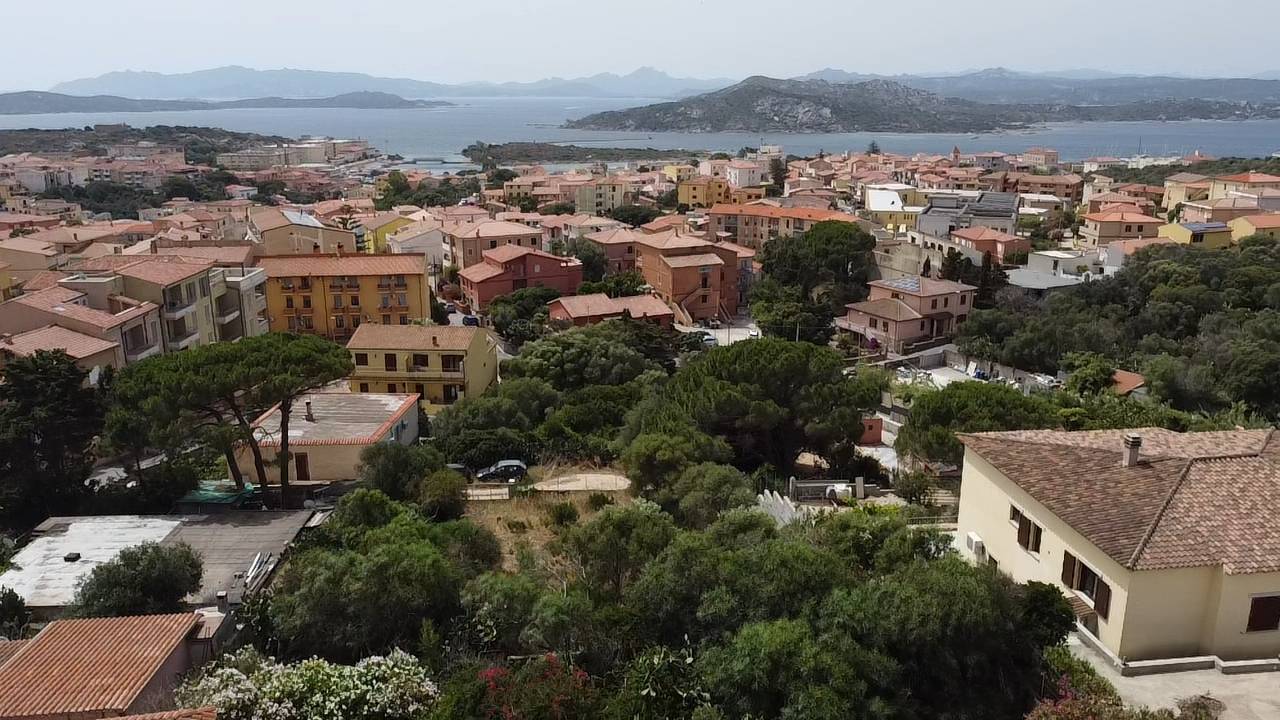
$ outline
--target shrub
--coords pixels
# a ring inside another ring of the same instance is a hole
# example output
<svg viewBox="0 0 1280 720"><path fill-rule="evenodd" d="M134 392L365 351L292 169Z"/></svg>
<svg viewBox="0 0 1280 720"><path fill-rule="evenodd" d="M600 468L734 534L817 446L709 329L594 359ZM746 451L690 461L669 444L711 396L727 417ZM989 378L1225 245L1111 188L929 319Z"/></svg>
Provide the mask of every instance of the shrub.
<svg viewBox="0 0 1280 720"><path fill-rule="evenodd" d="M595 492L590 495L587 500L588 507L594 512L598 512L608 506L614 504L614 499L605 493Z"/></svg>
<svg viewBox="0 0 1280 720"><path fill-rule="evenodd" d="M505 525L508 531L514 534L522 534L528 531L528 525L524 521L516 519L513 519L505 521Z"/></svg>
<svg viewBox="0 0 1280 720"><path fill-rule="evenodd" d="M202 560L196 551L183 542L170 547L148 542L123 549L115 559L95 567L77 588L73 605L68 614L77 617L106 617L169 613L181 610L184 597L200 588L203 571Z"/></svg>
<svg viewBox="0 0 1280 720"><path fill-rule="evenodd" d="M549 524L559 527L561 527L576 523L579 518L579 510L571 503L566 501L555 504L548 509L548 516Z"/></svg>
<svg viewBox="0 0 1280 720"><path fill-rule="evenodd" d="M460 519L465 512L467 496L467 480L457 472L445 469L436 471L429 475L422 482L419 497L421 510L425 516L439 522Z"/></svg>

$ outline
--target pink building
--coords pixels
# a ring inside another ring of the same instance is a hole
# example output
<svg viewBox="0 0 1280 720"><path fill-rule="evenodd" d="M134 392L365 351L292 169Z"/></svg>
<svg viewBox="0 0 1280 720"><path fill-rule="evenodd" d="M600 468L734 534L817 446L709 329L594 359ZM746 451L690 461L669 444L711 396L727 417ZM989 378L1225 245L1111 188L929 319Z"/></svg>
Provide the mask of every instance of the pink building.
<svg viewBox="0 0 1280 720"><path fill-rule="evenodd" d="M957 282L912 276L887 280L869 282L870 294L867 300L847 305L847 316L836 320L839 329L859 336L867 343L899 354L925 342L950 336L971 311L977 288Z"/></svg>
<svg viewBox="0 0 1280 720"><path fill-rule="evenodd" d="M481 261L467 266L459 272L461 288L467 303L473 311L484 310L493 298L527 287L550 287L565 295L574 293L582 282L582 263L576 259L561 257L530 247L515 245L503 245L483 252Z"/></svg>
<svg viewBox="0 0 1280 720"><path fill-rule="evenodd" d="M602 293L561 297L551 302L548 307L550 319L568 323L578 326L589 325L615 318L619 318L626 314L635 319L645 319L665 327L670 326L674 319L674 312L658 297L651 295L643 295L615 298L611 298Z"/></svg>
<svg viewBox="0 0 1280 720"><path fill-rule="evenodd" d="M1017 253L1028 253L1031 249L1030 239L1018 237L990 227L970 227L951 231L951 242L983 254L990 253L996 262L1004 264L1007 258Z"/></svg>

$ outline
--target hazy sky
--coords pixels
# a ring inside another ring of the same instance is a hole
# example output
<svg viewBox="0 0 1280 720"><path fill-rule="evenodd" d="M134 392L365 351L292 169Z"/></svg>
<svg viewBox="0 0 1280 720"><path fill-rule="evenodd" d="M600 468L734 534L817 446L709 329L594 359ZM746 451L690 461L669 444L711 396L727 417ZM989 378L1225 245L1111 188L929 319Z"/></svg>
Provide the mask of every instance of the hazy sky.
<svg viewBox="0 0 1280 720"><path fill-rule="evenodd" d="M1027 71L1087 67L1130 72L1245 76L1280 68L1274 29L1280 26L1280 0L1227 0L1206 5L1203 0L1038 2L1031 0L917 0L910 2L851 0L545 0L216 0L2 0L5 41L0 44L0 90L45 89L57 82L122 69L180 72L233 64L265 69L283 67L351 71L445 82L476 80L532 80L554 75L573 77L604 71L627 72L646 64L680 76L794 76L824 67L881 73L959 70L1001 65ZM1215 7L1229 17L1212 18Z"/></svg>

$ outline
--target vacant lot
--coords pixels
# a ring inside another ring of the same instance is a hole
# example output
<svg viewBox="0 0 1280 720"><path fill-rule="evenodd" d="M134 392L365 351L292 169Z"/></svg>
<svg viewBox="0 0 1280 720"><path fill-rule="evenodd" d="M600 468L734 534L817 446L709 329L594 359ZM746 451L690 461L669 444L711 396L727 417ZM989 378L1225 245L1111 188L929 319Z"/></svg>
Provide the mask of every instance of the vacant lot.
<svg viewBox="0 0 1280 720"><path fill-rule="evenodd" d="M489 501L479 500L468 503L467 516L492 531L498 538L503 550L503 568L515 571L518 567L518 553L522 547L544 561L548 561L551 556L546 547L555 539L556 534L549 517L550 508L562 502L571 502L579 512L579 523L587 521L594 514L587 501L594 492L557 492L537 491L526 497ZM624 490L599 493L611 497L616 505L631 502L629 493Z"/></svg>

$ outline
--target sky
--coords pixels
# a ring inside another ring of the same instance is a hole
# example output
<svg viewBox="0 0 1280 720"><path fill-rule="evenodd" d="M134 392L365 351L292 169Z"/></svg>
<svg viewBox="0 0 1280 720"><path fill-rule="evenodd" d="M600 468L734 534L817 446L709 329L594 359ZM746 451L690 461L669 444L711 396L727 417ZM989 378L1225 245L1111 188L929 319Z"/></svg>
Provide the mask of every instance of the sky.
<svg viewBox="0 0 1280 720"><path fill-rule="evenodd" d="M1031 71L1089 68L1125 72L1244 77L1280 69L1274 33L1280 22L1278 0L1230 0L1219 5L1231 20L1207 22L1204 0L1034 2L1030 0L916 0L910 3L860 0L499 0L460 2L453 0L221 0L212 3L193 0L4 0L5 43L0 43L0 90L47 89L57 82L126 69L173 73L233 64L262 69L285 67L358 72L441 82L534 80L552 76L573 77L652 66L682 77L796 76L826 67L883 74L958 71L997 65Z"/></svg>

